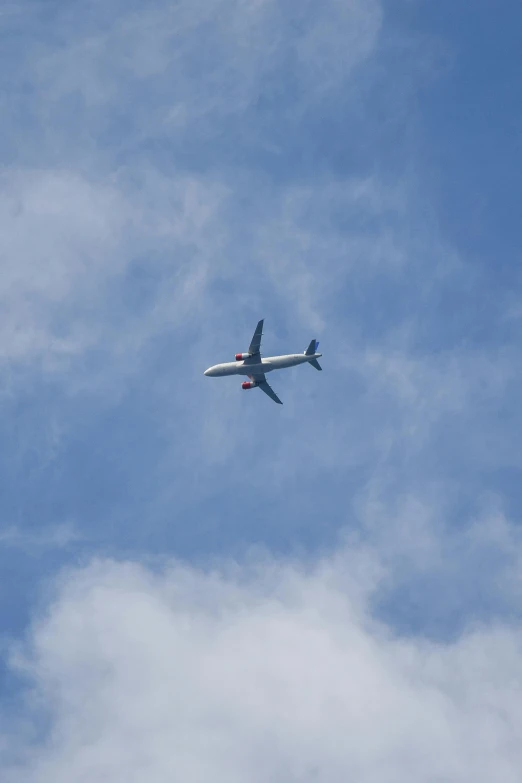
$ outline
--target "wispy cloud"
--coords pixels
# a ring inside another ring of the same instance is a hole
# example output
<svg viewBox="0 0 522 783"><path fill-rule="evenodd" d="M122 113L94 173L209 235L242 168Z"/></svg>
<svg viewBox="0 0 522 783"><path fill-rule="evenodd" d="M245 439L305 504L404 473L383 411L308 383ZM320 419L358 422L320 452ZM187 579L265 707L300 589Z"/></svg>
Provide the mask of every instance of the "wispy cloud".
<svg viewBox="0 0 522 783"><path fill-rule="evenodd" d="M2 255L7 275L3 303L6 312L0 346L5 360L43 360L45 367L68 366L71 358L124 338L122 334L107 336L122 315L129 344L141 343L196 311L210 279L242 274L256 261L251 248L240 251L241 236L234 224L246 220L240 205L252 187L240 184L238 167L226 165L215 133L237 136L227 117L240 117L246 134L255 133L257 122L244 114L258 105L262 94L282 108L287 99L276 96L273 79L295 81L292 92L294 105L319 101L315 91L342 85L356 63L364 61L374 46L380 23L379 5L328 3L328 9L294 9L271 2L233 3L222 1L217 6L199 2L177 4L174 9L160 2L140 11L115 3L103 10L98 3L79 15L56 3L46 22L36 14L33 24L41 39L38 47L24 49L23 77L33 90L31 119L17 118L20 131L15 141L14 168L5 172L0 219L4 227ZM139 321L123 311L110 285L133 287L132 273L137 268L158 283ZM206 174L190 152L191 139L198 138L198 156L215 144L220 164L203 161ZM309 273L293 264L286 275L309 287ZM152 154L149 148L163 139L164 149ZM237 191L223 211L223 201L231 190ZM247 167L256 162L252 149ZM246 222L256 224L253 211ZM38 138L38 157L32 154ZM56 35L64 44L55 46Z"/></svg>
<svg viewBox="0 0 522 783"><path fill-rule="evenodd" d="M11 548L21 549L30 555L46 549L64 548L76 543L83 539L83 537L72 524L65 523L59 525L51 526L47 526L42 530L29 530L14 526L8 526L0 530L0 546Z"/></svg>

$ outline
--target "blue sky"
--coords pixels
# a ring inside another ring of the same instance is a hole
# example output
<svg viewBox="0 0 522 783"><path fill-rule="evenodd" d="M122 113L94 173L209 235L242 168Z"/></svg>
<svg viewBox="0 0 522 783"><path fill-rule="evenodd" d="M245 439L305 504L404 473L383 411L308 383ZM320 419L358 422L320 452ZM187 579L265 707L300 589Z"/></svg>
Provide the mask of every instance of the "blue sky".
<svg viewBox="0 0 522 783"><path fill-rule="evenodd" d="M522 8L515 1L462 3L413 0L245 0L64 3L22 0L2 10L0 256L2 269L0 343L0 563L4 587L0 596L0 778L17 783L162 780L387 781L519 781L521 772L521 508L520 236L522 105L520 35ZM323 374L300 367L273 378L282 408L230 379L204 379L203 369L246 349L256 322L264 316L267 353L304 350L312 336L321 341Z"/></svg>

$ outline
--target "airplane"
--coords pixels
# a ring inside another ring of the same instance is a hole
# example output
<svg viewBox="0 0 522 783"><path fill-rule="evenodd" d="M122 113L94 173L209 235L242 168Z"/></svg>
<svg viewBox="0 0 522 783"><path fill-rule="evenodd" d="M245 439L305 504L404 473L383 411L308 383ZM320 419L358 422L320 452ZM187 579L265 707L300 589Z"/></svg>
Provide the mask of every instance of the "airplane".
<svg viewBox="0 0 522 783"><path fill-rule="evenodd" d="M263 330L264 318L258 322L247 353L236 353L234 362L221 363L210 367L204 372L204 376L217 377L236 375L246 375L251 380L242 382L242 389L246 390L255 388L259 388L278 404L283 404L266 380L266 373L273 371L290 367L309 362L317 370L322 371L317 359L323 355L317 352L319 342L313 339L306 350L301 354L291 354L262 358L260 353L261 341Z"/></svg>

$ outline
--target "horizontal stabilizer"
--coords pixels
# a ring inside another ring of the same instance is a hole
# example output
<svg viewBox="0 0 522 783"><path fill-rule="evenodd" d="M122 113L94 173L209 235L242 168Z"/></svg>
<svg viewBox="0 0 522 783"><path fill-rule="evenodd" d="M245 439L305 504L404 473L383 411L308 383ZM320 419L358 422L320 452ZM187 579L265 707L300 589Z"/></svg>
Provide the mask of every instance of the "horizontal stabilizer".
<svg viewBox="0 0 522 783"><path fill-rule="evenodd" d="M322 371L322 368L319 363L316 359L311 359L310 361L309 359L309 364L313 366L316 370Z"/></svg>

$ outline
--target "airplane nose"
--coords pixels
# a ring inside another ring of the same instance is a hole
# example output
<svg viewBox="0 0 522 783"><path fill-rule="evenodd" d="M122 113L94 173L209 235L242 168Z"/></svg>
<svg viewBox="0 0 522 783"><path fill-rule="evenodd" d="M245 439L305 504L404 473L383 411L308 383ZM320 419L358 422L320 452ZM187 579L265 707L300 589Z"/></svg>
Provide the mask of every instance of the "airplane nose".
<svg viewBox="0 0 522 783"><path fill-rule="evenodd" d="M207 376L209 376L210 372L210 369L208 369L204 371L204 375Z"/></svg>

